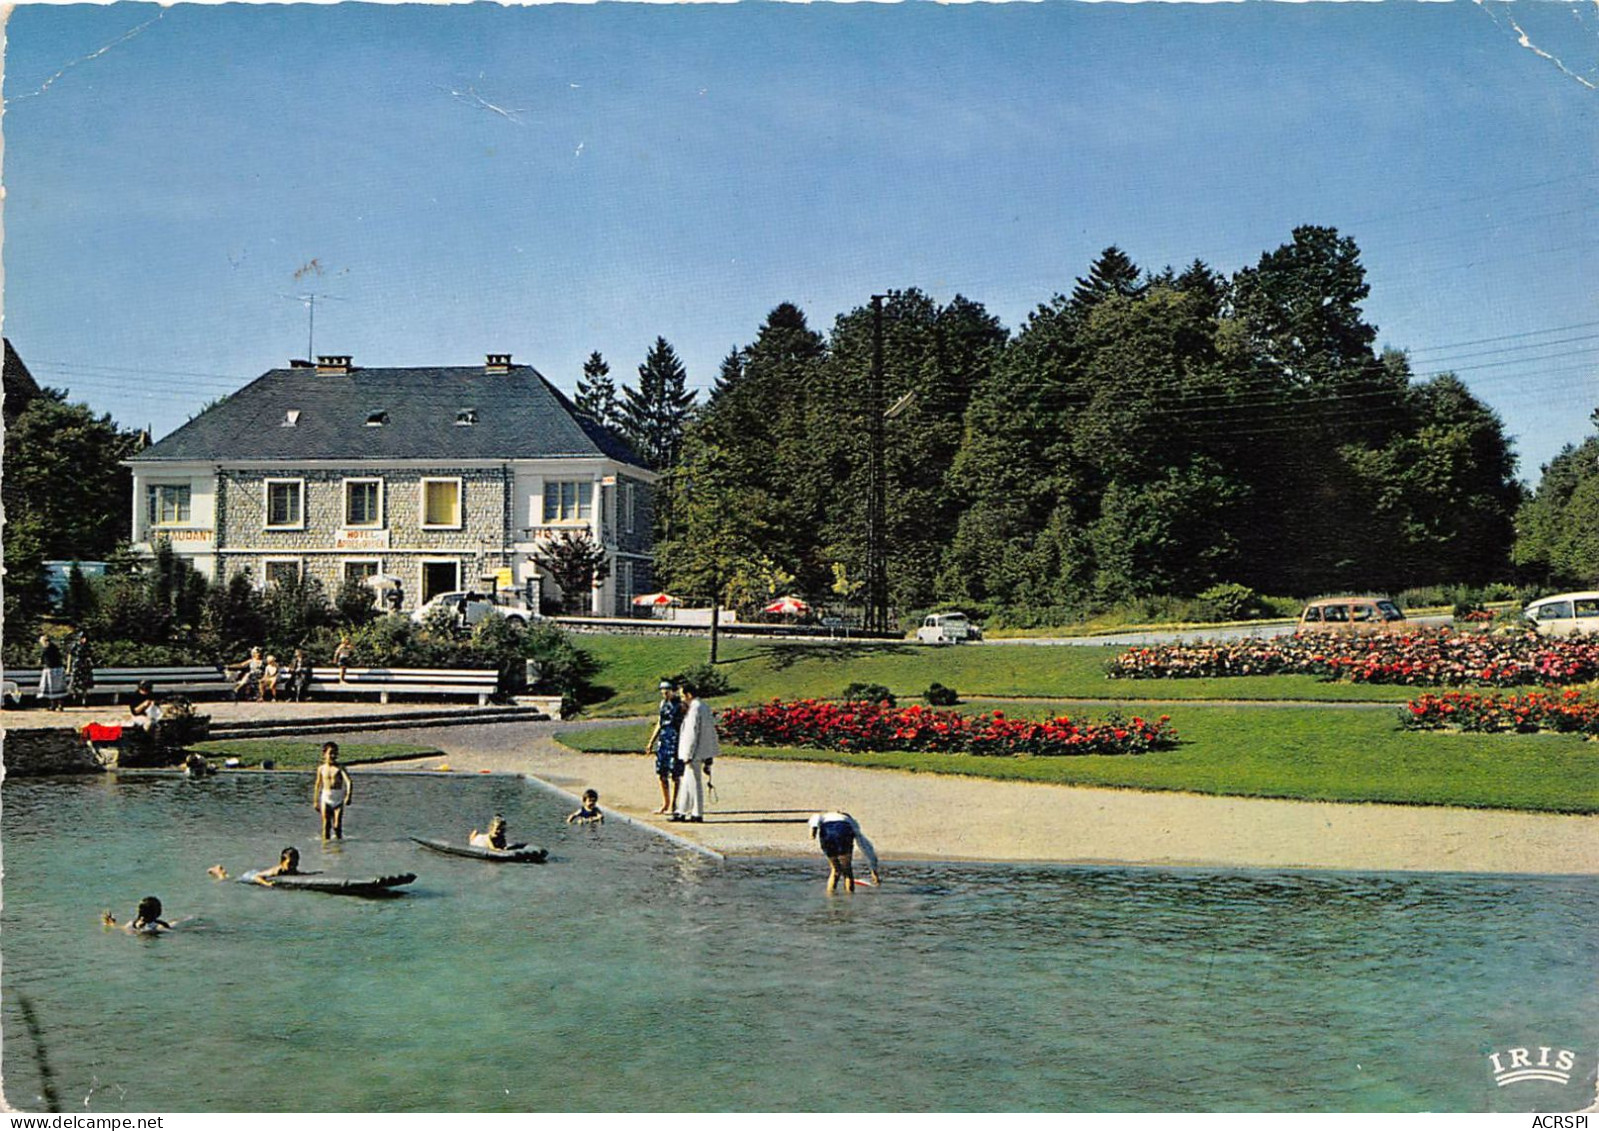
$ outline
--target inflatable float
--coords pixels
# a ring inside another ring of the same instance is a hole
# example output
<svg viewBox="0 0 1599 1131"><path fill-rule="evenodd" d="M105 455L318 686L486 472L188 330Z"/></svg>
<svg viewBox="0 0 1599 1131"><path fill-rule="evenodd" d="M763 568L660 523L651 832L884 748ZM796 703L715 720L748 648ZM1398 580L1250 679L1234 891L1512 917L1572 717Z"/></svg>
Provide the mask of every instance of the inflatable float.
<svg viewBox="0 0 1599 1131"><path fill-rule="evenodd" d="M549 851L541 847L529 845L514 845L502 850L466 845L440 839L411 836L411 840L423 847L445 854L498 862L544 863Z"/></svg>
<svg viewBox="0 0 1599 1131"><path fill-rule="evenodd" d="M364 878L334 877L317 874L289 874L266 877L241 876L240 881L277 889L301 890L335 894L365 896L400 894L396 889L414 882L416 876L412 872L394 875Z"/></svg>

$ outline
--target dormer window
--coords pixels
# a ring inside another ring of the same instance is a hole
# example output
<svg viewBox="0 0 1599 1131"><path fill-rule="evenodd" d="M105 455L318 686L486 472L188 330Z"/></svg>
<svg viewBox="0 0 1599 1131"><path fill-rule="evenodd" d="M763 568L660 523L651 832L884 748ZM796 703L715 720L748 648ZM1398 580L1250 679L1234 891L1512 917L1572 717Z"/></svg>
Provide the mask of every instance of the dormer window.
<svg viewBox="0 0 1599 1131"><path fill-rule="evenodd" d="M369 413L365 423L367 427L382 427L388 423L388 412L380 410Z"/></svg>
<svg viewBox="0 0 1599 1131"><path fill-rule="evenodd" d="M281 424L282 427L296 427L301 414L299 409L291 409L286 411L285 416Z"/></svg>
<svg viewBox="0 0 1599 1131"><path fill-rule="evenodd" d="M475 425L478 421L478 414L476 408L465 408L458 411L455 421L455 425L464 426Z"/></svg>

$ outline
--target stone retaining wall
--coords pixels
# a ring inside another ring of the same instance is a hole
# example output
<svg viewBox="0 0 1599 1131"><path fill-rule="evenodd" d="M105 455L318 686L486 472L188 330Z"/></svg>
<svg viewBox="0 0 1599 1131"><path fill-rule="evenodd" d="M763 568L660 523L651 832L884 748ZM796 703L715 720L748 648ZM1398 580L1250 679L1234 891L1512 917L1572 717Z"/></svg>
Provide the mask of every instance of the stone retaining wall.
<svg viewBox="0 0 1599 1131"><path fill-rule="evenodd" d="M39 728L22 729L6 728L3 733L3 758L6 776L38 776L83 773L101 773L104 768L97 763L87 746L71 728Z"/></svg>

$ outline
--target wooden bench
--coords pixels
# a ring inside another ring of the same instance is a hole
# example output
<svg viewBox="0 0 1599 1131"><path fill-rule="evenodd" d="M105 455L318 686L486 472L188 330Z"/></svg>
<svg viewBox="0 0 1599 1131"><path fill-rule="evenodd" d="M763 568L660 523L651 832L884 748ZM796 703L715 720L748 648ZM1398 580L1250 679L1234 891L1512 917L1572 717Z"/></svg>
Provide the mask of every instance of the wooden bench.
<svg viewBox="0 0 1599 1131"><path fill-rule="evenodd" d="M326 665L315 668L310 685L311 693L377 694L381 703L387 704L391 694L410 694L476 697L479 705L486 705L490 697L499 690L499 672L494 669L418 669L349 666L345 670L345 678L341 680L337 666Z"/></svg>
<svg viewBox="0 0 1599 1131"><path fill-rule="evenodd" d="M119 702L122 696L134 693L141 682L149 681L159 696L216 694L231 696L235 682L219 668L208 666L183 667L113 668L96 668L94 675L94 685L89 695L109 695L113 702ZM24 697L37 697L40 669L6 669L3 696L13 704L20 705Z"/></svg>

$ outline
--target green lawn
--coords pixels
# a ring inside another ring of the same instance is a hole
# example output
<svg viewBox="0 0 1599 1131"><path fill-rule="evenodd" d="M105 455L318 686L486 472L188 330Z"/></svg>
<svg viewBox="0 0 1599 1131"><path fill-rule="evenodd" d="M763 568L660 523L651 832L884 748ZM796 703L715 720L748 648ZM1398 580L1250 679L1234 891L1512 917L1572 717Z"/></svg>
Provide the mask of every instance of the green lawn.
<svg viewBox="0 0 1599 1131"><path fill-rule="evenodd" d="M1299 707L1250 707L1195 703L1169 709L1182 740L1177 749L1143 755L1011 759L924 754L844 754L808 749L735 748L726 752L756 758L816 761L1008 779L1228 795L1359 802L1383 802L1580 813L1599 813L1599 746L1572 735L1465 735L1401 731L1394 711ZM559 740L578 750L639 753L649 727L626 724L560 734ZM1041 704L1025 713L1042 715L1048 708Z"/></svg>
<svg viewBox="0 0 1599 1131"><path fill-rule="evenodd" d="M1082 646L921 646L909 643L820 645L739 640L723 643L718 669L732 681L734 692L717 702L746 704L778 698L837 697L850 682L881 683L903 701L919 698L933 681L956 688L963 697L1081 698L1127 700L1283 700L1404 702L1415 689L1323 682L1311 676L1268 676L1219 679L1111 680L1103 667L1120 649ZM709 650L704 639L595 635L576 638L603 663L598 679L611 694L588 709L591 716L614 717L653 712L659 678L705 662Z"/></svg>
<svg viewBox="0 0 1599 1131"><path fill-rule="evenodd" d="M223 739L196 743L189 747L211 758L238 757L247 766L259 765L262 761L271 760L278 769L310 769L321 762L321 743L287 739ZM339 753L341 763L348 765L396 760L405 758L436 756L442 753L437 747L402 743L341 743Z"/></svg>

